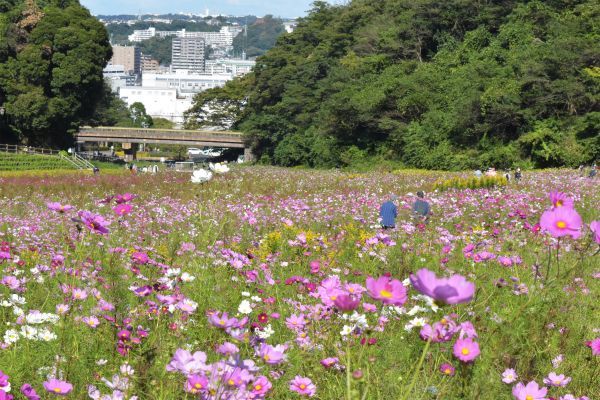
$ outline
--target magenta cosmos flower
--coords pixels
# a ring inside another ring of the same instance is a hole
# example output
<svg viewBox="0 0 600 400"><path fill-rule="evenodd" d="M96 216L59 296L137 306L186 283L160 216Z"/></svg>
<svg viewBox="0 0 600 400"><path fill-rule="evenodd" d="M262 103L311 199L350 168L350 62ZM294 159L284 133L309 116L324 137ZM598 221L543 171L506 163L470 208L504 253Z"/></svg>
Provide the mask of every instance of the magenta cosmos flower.
<svg viewBox="0 0 600 400"><path fill-rule="evenodd" d="M461 361L466 362L470 362L479 356L480 352L479 344L468 337L464 339L458 339L455 344L453 348L453 355Z"/></svg>
<svg viewBox="0 0 600 400"><path fill-rule="evenodd" d="M345 312L355 310L358 306L360 302L360 299L350 295L346 294L342 294L335 297L334 304L340 311Z"/></svg>
<svg viewBox="0 0 600 400"><path fill-rule="evenodd" d="M593 355L600 356L600 337L597 338L586 343L586 345L590 347Z"/></svg>
<svg viewBox="0 0 600 400"><path fill-rule="evenodd" d="M540 218L540 224L541 228L549 233L554 237L570 236L574 239L578 239L581 235L582 219L581 217L574 209L566 207L560 207L554 209L545 211Z"/></svg>
<svg viewBox="0 0 600 400"><path fill-rule="evenodd" d="M549 193L550 200L554 209L563 207L568 208L573 208L574 203L572 199L565 194L565 193L557 191L554 191Z"/></svg>
<svg viewBox="0 0 600 400"><path fill-rule="evenodd" d="M61 203L55 202L48 202L47 205L48 209L61 213L63 213L73 209L74 207L70 205L62 205Z"/></svg>
<svg viewBox="0 0 600 400"><path fill-rule="evenodd" d="M312 382L310 378L302 377L298 375L291 381L289 386L290 390L295 392L303 396L311 397L315 395L316 391L316 386Z"/></svg>
<svg viewBox="0 0 600 400"><path fill-rule="evenodd" d="M101 234L106 234L110 231L107 228L108 222L101 215L97 215L92 213L88 211L80 211L78 214L81 220L86 227L92 231Z"/></svg>
<svg viewBox="0 0 600 400"><path fill-rule="evenodd" d="M383 276L376 279L369 277L366 279L366 287L369 294L374 299L379 300L386 305L392 305L401 306L407 301L407 290L400 281Z"/></svg>
<svg viewBox="0 0 600 400"><path fill-rule="evenodd" d="M43 383L45 390L56 395L60 395L62 396L66 395L72 391L73 387L71 384L65 381L58 380L53 378Z"/></svg>
<svg viewBox="0 0 600 400"><path fill-rule="evenodd" d="M513 387L512 393L516 400L547 400L546 396L547 392L547 387L540 388L538 384L534 380L525 385L520 382Z"/></svg>
<svg viewBox="0 0 600 400"><path fill-rule="evenodd" d="M421 293L432 298L437 301L449 304L465 303L471 301L475 292L475 285L467 280L462 275L454 275L449 278L437 278L434 272L427 269L421 269L415 274L410 276L410 280L414 288Z"/></svg>
<svg viewBox="0 0 600 400"><path fill-rule="evenodd" d="M440 372L445 375L450 376L454 376L455 374L455 369L452 365L448 363L445 363L440 366Z"/></svg>
<svg viewBox="0 0 600 400"><path fill-rule="evenodd" d="M590 223L590 230L591 230L593 234L593 238L596 243L600 244L600 221L594 221Z"/></svg>
<svg viewBox="0 0 600 400"><path fill-rule="evenodd" d="M284 361L286 357L284 353L286 349L283 345L272 346L265 343L261 343L260 347L256 351L257 356L264 360L265 363L273 365L278 364Z"/></svg>
<svg viewBox="0 0 600 400"><path fill-rule="evenodd" d="M117 206L113 207L113 210L117 215L122 216L129 214L132 210L133 209L132 205L123 203L124 204L118 204Z"/></svg>

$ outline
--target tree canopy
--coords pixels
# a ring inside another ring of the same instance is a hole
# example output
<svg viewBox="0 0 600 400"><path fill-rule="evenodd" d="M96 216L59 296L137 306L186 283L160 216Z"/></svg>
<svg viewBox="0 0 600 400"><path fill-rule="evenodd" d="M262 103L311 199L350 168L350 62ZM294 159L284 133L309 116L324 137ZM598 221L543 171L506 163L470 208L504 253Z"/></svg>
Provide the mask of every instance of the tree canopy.
<svg viewBox="0 0 600 400"><path fill-rule="evenodd" d="M228 91L245 100L243 110L235 116L234 127L245 132L256 154L264 161L281 165L340 166L371 157L398 161L408 166L435 169L451 169L521 166L573 166L594 160L600 155L600 24L600 3L593 0L509 1L449 0L355 0L344 6L334 6L322 1L316 1L310 14L300 21L296 30L279 38L275 47L259 58L252 77L246 80L246 92L240 97L238 81L198 96L195 111L187 115L190 121L201 121L202 110L197 104L220 100Z"/></svg>
<svg viewBox="0 0 600 400"><path fill-rule="evenodd" d="M105 27L75 0L0 0L0 107L4 107L4 115L0 115L2 139L15 140L29 145L66 146L72 141L72 133L77 129L79 122L91 116L103 95L103 79L102 70L111 56L112 52Z"/></svg>

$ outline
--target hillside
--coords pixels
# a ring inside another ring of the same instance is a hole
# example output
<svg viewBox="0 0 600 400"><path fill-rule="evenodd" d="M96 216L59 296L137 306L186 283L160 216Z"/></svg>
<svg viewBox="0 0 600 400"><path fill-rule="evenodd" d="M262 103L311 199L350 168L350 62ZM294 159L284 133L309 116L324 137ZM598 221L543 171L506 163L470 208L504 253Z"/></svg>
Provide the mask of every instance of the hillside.
<svg viewBox="0 0 600 400"><path fill-rule="evenodd" d="M429 0L355 0L346 6L333 6L317 1L309 16L301 21L296 31L281 37L276 46L259 59L253 76L200 96L188 119L189 126L203 120L203 105L222 101L223 94L234 93L228 104L238 104L235 126L247 132L257 154L264 161L288 166L300 164L321 167L340 166L369 161L374 157L423 168L448 169L521 166L549 167L561 165L574 166L594 160L600 153L600 49L597 44L600 38L600 4L596 1L495 1L451 0L444 2Z"/></svg>

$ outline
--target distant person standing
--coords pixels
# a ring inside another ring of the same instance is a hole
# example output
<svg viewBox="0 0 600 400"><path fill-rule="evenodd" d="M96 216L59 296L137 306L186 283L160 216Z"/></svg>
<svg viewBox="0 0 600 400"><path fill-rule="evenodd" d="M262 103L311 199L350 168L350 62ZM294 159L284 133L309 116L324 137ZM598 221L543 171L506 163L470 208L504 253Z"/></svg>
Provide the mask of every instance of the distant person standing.
<svg viewBox="0 0 600 400"><path fill-rule="evenodd" d="M381 225L383 229L391 229L395 228L395 220L397 216L397 207L395 203L397 199L396 195L392 195L389 200L382 204L380 208Z"/></svg>
<svg viewBox="0 0 600 400"><path fill-rule="evenodd" d="M578 168L579 173L580 177L583 177L584 175L584 166L582 163Z"/></svg>
<svg viewBox="0 0 600 400"><path fill-rule="evenodd" d="M424 222L428 220L431 212L431 208L429 203L424 200L424 192L420 191L417 194L417 198L415 202L412 207L412 211L415 217Z"/></svg>
<svg viewBox="0 0 600 400"><path fill-rule="evenodd" d="M596 176L597 172L597 168L596 163L593 163L589 172L589 178L594 178Z"/></svg>
<svg viewBox="0 0 600 400"><path fill-rule="evenodd" d="M514 175L516 183L519 183L522 177L522 173L520 168L517 168L515 171Z"/></svg>
<svg viewBox="0 0 600 400"><path fill-rule="evenodd" d="M479 169L477 169L474 173L476 177L477 178L481 178L483 174L481 170Z"/></svg>

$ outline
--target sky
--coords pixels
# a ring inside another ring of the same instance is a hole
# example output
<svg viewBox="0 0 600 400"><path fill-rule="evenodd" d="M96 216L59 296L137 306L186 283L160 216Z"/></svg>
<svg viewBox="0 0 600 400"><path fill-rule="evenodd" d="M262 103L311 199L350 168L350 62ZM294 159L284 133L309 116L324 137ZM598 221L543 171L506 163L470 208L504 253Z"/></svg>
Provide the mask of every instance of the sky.
<svg viewBox="0 0 600 400"><path fill-rule="evenodd" d="M172 0L168 1L162 0L80 0L81 4L89 8L94 15L134 14L175 13L183 12L188 13L203 14L208 7L210 14L245 15L253 15L262 16L268 14L281 17L295 17L304 16L314 0ZM340 0L333 0L332 4Z"/></svg>

